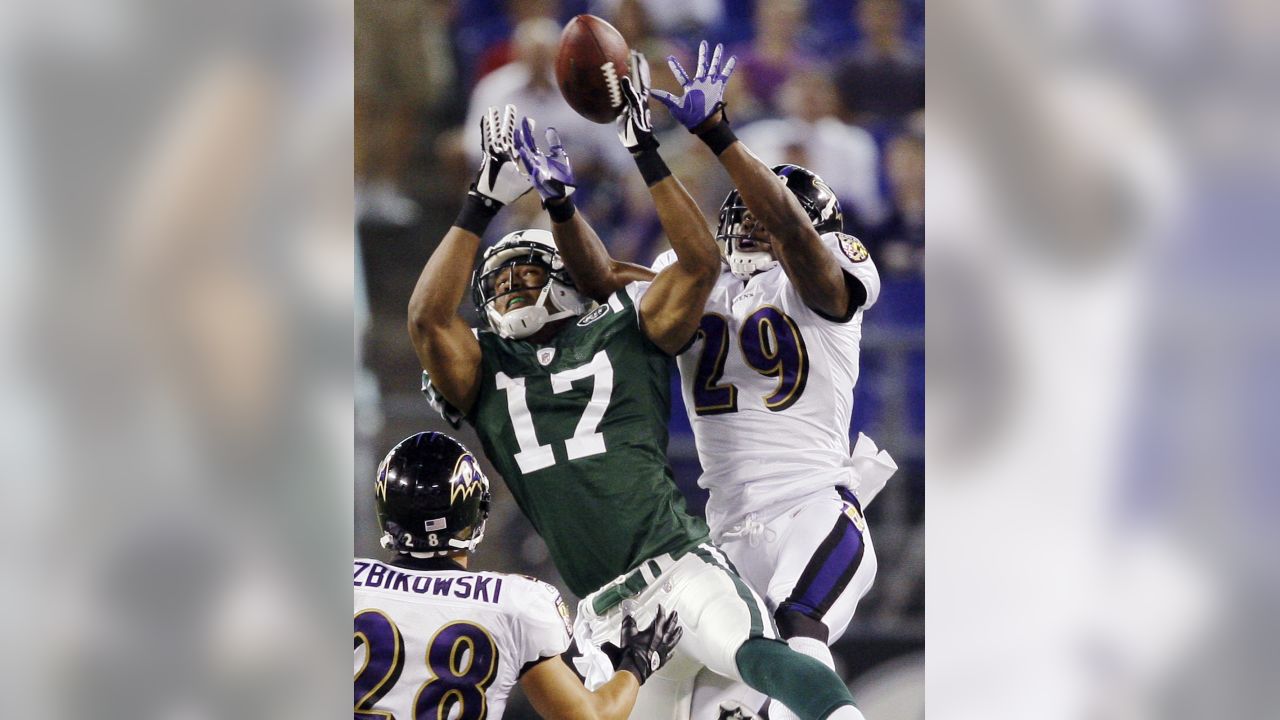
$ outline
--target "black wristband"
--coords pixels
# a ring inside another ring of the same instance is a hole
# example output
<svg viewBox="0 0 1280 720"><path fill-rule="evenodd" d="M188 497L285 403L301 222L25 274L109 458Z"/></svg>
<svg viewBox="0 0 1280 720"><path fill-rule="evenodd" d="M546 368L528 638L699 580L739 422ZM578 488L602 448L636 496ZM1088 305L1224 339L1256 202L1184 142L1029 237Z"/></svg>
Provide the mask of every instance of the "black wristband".
<svg viewBox="0 0 1280 720"><path fill-rule="evenodd" d="M571 198L567 197L553 202L546 203L546 208L552 221L556 223L562 223L566 222L572 218L576 212L576 208Z"/></svg>
<svg viewBox="0 0 1280 720"><path fill-rule="evenodd" d="M647 186L651 187L672 174L664 161L655 149L646 149L632 154L633 158Z"/></svg>
<svg viewBox="0 0 1280 720"><path fill-rule="evenodd" d="M705 142L717 157L738 140L727 120L723 120L710 128L698 134L698 137Z"/></svg>
<svg viewBox="0 0 1280 720"><path fill-rule="evenodd" d="M503 204L473 191L468 193L463 206L453 223L455 226L481 237Z"/></svg>

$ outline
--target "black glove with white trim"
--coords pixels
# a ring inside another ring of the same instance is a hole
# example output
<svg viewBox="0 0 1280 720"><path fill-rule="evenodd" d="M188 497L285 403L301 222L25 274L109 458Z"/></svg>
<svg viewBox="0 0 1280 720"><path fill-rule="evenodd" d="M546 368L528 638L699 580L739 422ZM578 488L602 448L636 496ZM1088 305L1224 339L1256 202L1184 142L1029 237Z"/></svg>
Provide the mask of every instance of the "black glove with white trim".
<svg viewBox="0 0 1280 720"><path fill-rule="evenodd" d="M678 614L674 611L669 614L659 605L653 622L643 630L638 630L634 617L629 613L622 619L621 638L622 657L617 670L632 672L641 685L668 660L682 635L683 630L678 621Z"/></svg>

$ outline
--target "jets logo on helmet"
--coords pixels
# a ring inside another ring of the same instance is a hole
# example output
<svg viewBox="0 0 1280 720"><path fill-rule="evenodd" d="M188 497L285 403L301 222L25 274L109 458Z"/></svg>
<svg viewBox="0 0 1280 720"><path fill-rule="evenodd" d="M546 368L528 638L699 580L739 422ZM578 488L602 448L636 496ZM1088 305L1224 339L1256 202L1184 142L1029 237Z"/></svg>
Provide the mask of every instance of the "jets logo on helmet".
<svg viewBox="0 0 1280 720"><path fill-rule="evenodd" d="M551 233L544 230L531 229L509 233L485 252L480 266L473 275L472 286L473 302L492 330L500 336L509 339L521 339L536 333L549 322L582 314L592 307L593 301L578 292L563 264ZM528 289L523 287L497 293L498 276L521 264L542 267L548 278L532 305L523 305L503 313L498 308L498 301L511 293Z"/></svg>
<svg viewBox="0 0 1280 720"><path fill-rule="evenodd" d="M779 262L769 251L755 248L752 239L752 231L748 231L744 222L748 210L737 189L729 193L720 210L717 238L734 275L744 279L776 267ZM842 230L843 225L842 211L835 194L821 178L807 169L796 165L785 164L772 167L772 171L797 199L817 232L822 233Z"/></svg>

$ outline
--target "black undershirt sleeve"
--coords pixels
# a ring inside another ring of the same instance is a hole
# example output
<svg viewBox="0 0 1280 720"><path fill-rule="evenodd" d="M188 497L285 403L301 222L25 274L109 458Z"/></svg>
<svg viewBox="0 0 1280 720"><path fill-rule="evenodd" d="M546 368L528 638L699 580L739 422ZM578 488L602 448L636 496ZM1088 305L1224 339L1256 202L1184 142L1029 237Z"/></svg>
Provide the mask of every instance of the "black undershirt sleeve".
<svg viewBox="0 0 1280 720"><path fill-rule="evenodd" d="M845 323L852 319L855 313L867 301L867 291L864 285L850 273L842 271L849 294L849 304L846 313L843 317L829 315L818 308L810 307L813 311L821 317L835 323Z"/></svg>

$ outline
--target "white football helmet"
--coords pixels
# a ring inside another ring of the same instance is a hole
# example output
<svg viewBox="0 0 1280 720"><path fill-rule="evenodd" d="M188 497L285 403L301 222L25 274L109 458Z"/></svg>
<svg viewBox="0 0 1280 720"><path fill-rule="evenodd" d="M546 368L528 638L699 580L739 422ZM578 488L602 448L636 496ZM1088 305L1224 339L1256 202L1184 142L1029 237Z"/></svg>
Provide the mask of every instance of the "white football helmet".
<svg viewBox="0 0 1280 720"><path fill-rule="evenodd" d="M531 229L513 232L505 236L485 252L480 266L473 275L472 286L473 300L478 311L486 318L491 329L501 337L511 339L522 339L537 332L549 322L585 313L594 306L594 302L577 291L563 264L551 233L545 230ZM495 279L502 270L519 265L535 265L546 269L548 280L535 302L531 305L520 307L504 314L498 311L496 302L508 292L500 296L495 290Z"/></svg>

